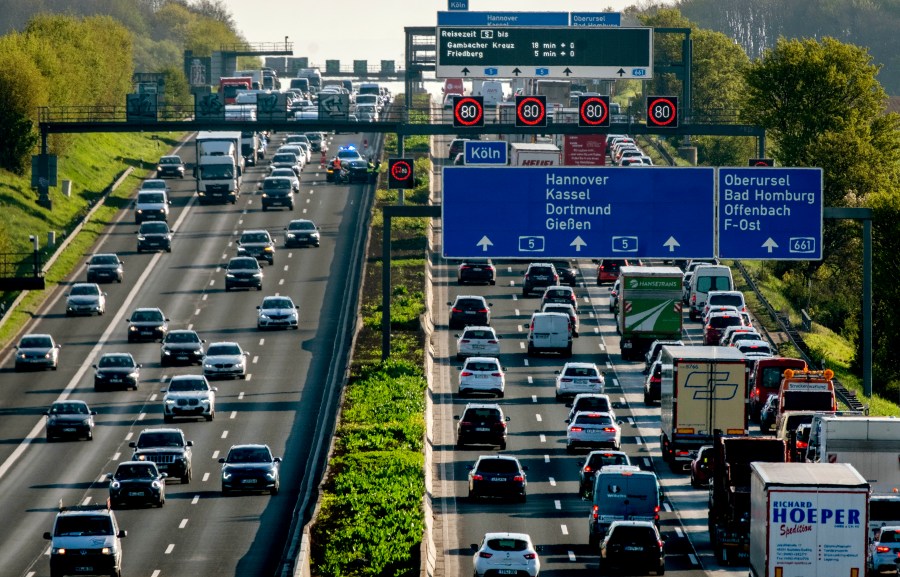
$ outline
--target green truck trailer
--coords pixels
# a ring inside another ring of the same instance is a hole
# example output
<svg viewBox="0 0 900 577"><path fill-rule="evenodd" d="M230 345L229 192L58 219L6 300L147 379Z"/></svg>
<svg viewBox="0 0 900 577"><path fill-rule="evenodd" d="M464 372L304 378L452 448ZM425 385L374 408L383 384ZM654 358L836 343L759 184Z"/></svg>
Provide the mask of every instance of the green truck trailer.
<svg viewBox="0 0 900 577"><path fill-rule="evenodd" d="M623 361L641 359L655 339L676 340L681 339L682 327L682 287L683 273L679 268L662 266L652 267L625 266L620 269L620 289L618 295L617 329L621 336L620 348Z"/></svg>

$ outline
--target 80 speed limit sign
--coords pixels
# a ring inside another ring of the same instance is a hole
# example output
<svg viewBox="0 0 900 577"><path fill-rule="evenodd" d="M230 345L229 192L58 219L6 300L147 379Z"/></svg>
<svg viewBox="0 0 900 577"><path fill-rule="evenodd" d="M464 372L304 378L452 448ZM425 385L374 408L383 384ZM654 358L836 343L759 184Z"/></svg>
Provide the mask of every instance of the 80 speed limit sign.
<svg viewBox="0 0 900 577"><path fill-rule="evenodd" d="M546 95L530 95L528 96L516 95L516 114L515 125L521 127L526 126L543 127L547 126L546 99Z"/></svg>
<svg viewBox="0 0 900 577"><path fill-rule="evenodd" d="M609 127L610 123L609 104L609 97L605 95L589 96L580 95L579 98L579 111L578 122L579 126L596 127Z"/></svg>
<svg viewBox="0 0 900 577"><path fill-rule="evenodd" d="M678 98L673 96L651 96L647 98L647 127L678 128Z"/></svg>
<svg viewBox="0 0 900 577"><path fill-rule="evenodd" d="M453 127L484 127L484 112L483 97L479 96L459 96L454 98L453 109Z"/></svg>

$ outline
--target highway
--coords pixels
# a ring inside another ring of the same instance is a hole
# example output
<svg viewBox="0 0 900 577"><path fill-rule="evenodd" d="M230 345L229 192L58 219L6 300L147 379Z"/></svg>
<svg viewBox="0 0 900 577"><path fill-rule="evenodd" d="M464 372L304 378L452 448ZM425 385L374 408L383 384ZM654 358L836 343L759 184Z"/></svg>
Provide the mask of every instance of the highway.
<svg viewBox="0 0 900 577"><path fill-rule="evenodd" d="M233 339L251 354L247 380L218 381L216 420L180 420L175 423L193 443L193 479L187 486L170 480L163 509L132 509L116 512L121 527L125 529L123 573L128 576L273 575L281 562L296 505L304 506L298 524L307 522L324 465L354 330L373 186L326 184L317 154L303 172L295 210L262 212L257 185L265 175L265 162L246 171L241 196L235 205L198 206L193 178L168 179L173 200L169 223L175 231L172 253L137 253L132 211L124 209L95 248L95 252L116 252L125 262L125 282L101 285L108 294L106 315L68 319L64 314L67 285L85 278L84 266L58 288L24 332L50 332L61 345L59 371L14 373L12 348L0 355L0 508L8 523L0 554L2 575L49 575L49 543L40 537L51 529L58 502L68 505L104 502L108 494L104 475L132 455L128 445L143 428L163 426L160 390L174 374L199 374L200 366L160 368L158 343L127 343L125 320L135 307L159 306L171 321L169 329L192 328L208 343ZM219 495L220 458L233 443L268 443L276 456L283 457L280 495ZM267 228L278 241L273 267L263 263L263 290L225 292L223 266L236 252L235 240L243 229ZM93 441L44 442L43 413L54 400L67 398L84 400L98 413ZM94 392L92 364L102 353L128 351L144 366L138 391ZM300 307L300 330L258 332L255 306L271 294L288 294ZM282 248L282 228L294 218L312 218L322 230L321 248ZM346 143L377 142L376 135L335 135L330 149ZM178 151L190 166L195 160L190 142ZM268 147L270 156L284 135L278 133Z"/></svg>
<svg viewBox="0 0 900 577"><path fill-rule="evenodd" d="M581 575L597 566L597 553L588 549L588 513L591 505L577 496L580 461L587 453L565 454L567 407L554 399L555 372L567 361L594 362L606 372L605 392L611 396L622 428L622 448L640 468L655 471L665 492L660 528L667 541L666 573L693 577L703 575L746 575L747 567L718 567L708 542L706 490L691 489L688 475L673 474L661 459L659 443L659 406L643 406L643 363L621 362L614 318L608 308L608 287L596 286L596 265L588 260L578 261L580 336L575 341L572 360L550 355L529 359L526 355L526 325L539 304L539 297L521 297L522 280L527 261L495 261L497 272L496 286L456 286L456 262L438 258L434 276L435 343L434 390L434 443L435 541L444 575L470 575L472 568L472 544L479 542L486 531L527 532L541 549L542 575ZM501 338L501 363L506 369L506 396L498 401L510 419L508 449L501 453L516 456L527 468L529 500L524 504L483 500L473 503L467 499L467 466L473 464L479 455L498 452L485 446L455 450L456 420L467 402L496 402L489 398L459 398L456 392L460 362L455 361L457 330L448 330L448 303L458 294L482 295L493 305L491 323ZM689 321L685 315L683 340L688 344L703 344L700 324ZM447 142L434 145L434 157L444 158Z"/></svg>

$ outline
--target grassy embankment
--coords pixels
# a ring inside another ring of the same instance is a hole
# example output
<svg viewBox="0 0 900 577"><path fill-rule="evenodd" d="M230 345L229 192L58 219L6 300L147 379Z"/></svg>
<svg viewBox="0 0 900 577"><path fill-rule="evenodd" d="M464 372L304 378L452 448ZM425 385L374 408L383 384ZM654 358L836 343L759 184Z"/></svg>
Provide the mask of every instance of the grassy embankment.
<svg viewBox="0 0 900 577"><path fill-rule="evenodd" d="M178 144L181 134L128 133L124 134L86 134L73 136L66 156L61 156L58 161L58 180L61 187L51 189L52 211L36 206L37 192L30 189L30 175L20 177L5 171L0 171L0 227L8 232L11 252L29 252L33 249L28 235L36 235L40 239L42 258L45 262L52 252L46 245L48 231L56 231L57 243L63 242L80 220L100 198L107 187L129 166L135 169L122 185L110 195L46 274L47 291L31 291L0 329L0 346L7 346L10 340L35 313L46 299L50 289L72 272L119 210L129 205L131 196L141 181L155 166L157 159ZM72 180L72 197L62 196L62 180ZM0 301L7 306L16 298L16 293L1 293Z"/></svg>

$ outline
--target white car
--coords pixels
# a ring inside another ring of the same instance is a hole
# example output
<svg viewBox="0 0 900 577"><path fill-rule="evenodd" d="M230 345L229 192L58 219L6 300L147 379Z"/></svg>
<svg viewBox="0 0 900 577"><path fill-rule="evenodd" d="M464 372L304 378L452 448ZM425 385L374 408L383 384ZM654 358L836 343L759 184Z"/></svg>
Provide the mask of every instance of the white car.
<svg viewBox="0 0 900 577"><path fill-rule="evenodd" d="M566 404L570 411L565 422L570 423L578 412L588 411L589 412L603 412L608 413L616 420L615 412L610 397L606 394L582 393L576 395L570 404Z"/></svg>
<svg viewBox="0 0 900 577"><path fill-rule="evenodd" d="M208 379L221 378L233 378L246 379L246 357L250 354L242 350L239 344L234 342L215 342L208 347L203 362L203 373Z"/></svg>
<svg viewBox="0 0 900 577"><path fill-rule="evenodd" d="M493 328L489 326L470 326L465 328L462 334L456 335L457 339L457 348L456 361L463 361L466 357L477 356L498 356L500 352L499 338Z"/></svg>
<svg viewBox="0 0 900 577"><path fill-rule="evenodd" d="M556 389L555 396L557 401L565 397L572 397L581 393L601 393L605 384L604 376L595 363L567 362L562 369L556 372Z"/></svg>
<svg viewBox="0 0 900 577"><path fill-rule="evenodd" d="M469 357L460 369L458 392L461 395L478 392L485 392L494 394L497 398L503 398L505 389L505 370L497 358L489 357Z"/></svg>
<svg viewBox="0 0 900 577"><path fill-rule="evenodd" d="M106 299L106 293L101 290L98 284L94 283L75 283L67 295L66 308L66 315L70 316L84 314L91 315L95 313L99 315L103 315L105 311Z"/></svg>
<svg viewBox="0 0 900 577"><path fill-rule="evenodd" d="M489 574L494 575L527 575L531 577L538 577L540 570L540 560L535 547L529 535L522 533L507 533L500 532L485 534L480 544L472 544L475 551L473 558L474 577L484 577Z"/></svg>
<svg viewBox="0 0 900 577"><path fill-rule="evenodd" d="M287 168L274 168L269 175L271 177L283 177L291 179L292 189L295 193L300 193L300 181L293 169Z"/></svg>
<svg viewBox="0 0 900 577"><path fill-rule="evenodd" d="M165 393L163 401L164 422L172 422L175 417L201 417L211 422L215 416L215 393L217 389L210 386L206 378L201 375L178 375L171 379L168 386L160 391Z"/></svg>
<svg viewBox="0 0 900 577"><path fill-rule="evenodd" d="M292 153L296 155L298 158L299 163L302 169L307 162L307 157L306 153L299 144L292 144L290 145L282 145L277 149L276 154Z"/></svg>
<svg viewBox="0 0 900 577"><path fill-rule="evenodd" d="M299 327L299 307L295 305L290 297L284 296L268 296L263 299L262 305L257 306L258 313L257 328L261 330L267 328L291 328L297 330Z"/></svg>
<svg viewBox="0 0 900 577"><path fill-rule="evenodd" d="M568 314L570 321L570 332L572 337L579 337L579 320L578 315L574 307L570 304L548 303L543 305L539 312L554 312Z"/></svg>
<svg viewBox="0 0 900 577"><path fill-rule="evenodd" d="M756 340L744 339L735 344L735 347L743 353L747 358L768 358L774 356L774 352L768 342L761 340Z"/></svg>
<svg viewBox="0 0 900 577"><path fill-rule="evenodd" d="M577 447L608 447L616 450L620 450L621 436L621 429L612 414L605 412L579 411L569 424L567 428L566 451L571 453Z"/></svg>

